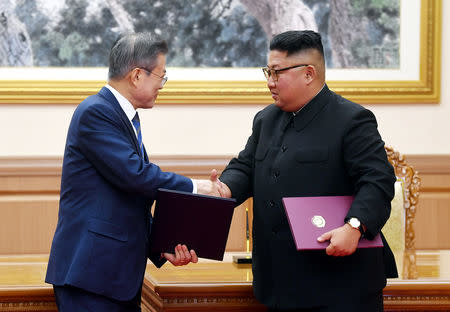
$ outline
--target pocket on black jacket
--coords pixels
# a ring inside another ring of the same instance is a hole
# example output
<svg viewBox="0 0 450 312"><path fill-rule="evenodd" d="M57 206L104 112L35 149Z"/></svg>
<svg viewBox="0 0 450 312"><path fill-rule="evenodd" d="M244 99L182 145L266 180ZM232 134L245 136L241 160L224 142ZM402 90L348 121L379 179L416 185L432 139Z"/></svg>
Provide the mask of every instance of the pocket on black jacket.
<svg viewBox="0 0 450 312"><path fill-rule="evenodd" d="M255 160L261 161L262 160L265 158L270 147L261 145L262 146L257 146L255 153L255 157L254 155Z"/></svg>

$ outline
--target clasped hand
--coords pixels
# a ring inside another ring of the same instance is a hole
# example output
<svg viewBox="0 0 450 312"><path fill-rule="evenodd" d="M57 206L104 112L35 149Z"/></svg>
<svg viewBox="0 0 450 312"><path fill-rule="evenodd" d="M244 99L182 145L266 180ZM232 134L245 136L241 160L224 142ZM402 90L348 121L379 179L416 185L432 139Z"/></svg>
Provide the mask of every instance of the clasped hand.
<svg viewBox="0 0 450 312"><path fill-rule="evenodd" d="M327 255L334 256L346 256L350 255L354 253L357 247L361 234L359 230L352 228L347 222L345 225L323 234L317 239L320 242L331 241L326 250Z"/></svg>
<svg viewBox="0 0 450 312"><path fill-rule="evenodd" d="M221 182L218 178L218 174L215 168L211 172L210 179L208 180L196 180L197 186L197 192L200 194L208 195L212 196L229 198L231 197L231 193L226 185Z"/></svg>

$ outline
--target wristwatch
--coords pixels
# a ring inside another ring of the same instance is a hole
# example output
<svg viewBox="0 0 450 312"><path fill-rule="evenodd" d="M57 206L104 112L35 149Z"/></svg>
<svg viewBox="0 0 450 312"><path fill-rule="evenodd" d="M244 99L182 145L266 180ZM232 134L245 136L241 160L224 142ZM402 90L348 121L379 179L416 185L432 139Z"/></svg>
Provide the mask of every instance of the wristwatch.
<svg viewBox="0 0 450 312"><path fill-rule="evenodd" d="M361 239L364 235L364 230L359 219L355 218L356 217L351 217L347 222L352 228L357 229L359 230L361 234Z"/></svg>

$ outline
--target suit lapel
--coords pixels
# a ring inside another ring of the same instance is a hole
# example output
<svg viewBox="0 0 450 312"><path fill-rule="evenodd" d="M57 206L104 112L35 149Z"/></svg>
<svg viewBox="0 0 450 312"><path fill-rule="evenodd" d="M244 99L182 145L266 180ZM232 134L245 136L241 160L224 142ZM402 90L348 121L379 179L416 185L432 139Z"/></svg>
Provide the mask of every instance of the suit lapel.
<svg viewBox="0 0 450 312"><path fill-rule="evenodd" d="M149 162L149 160L148 155L146 150L145 145L143 145L144 155L144 161Z"/></svg>
<svg viewBox="0 0 450 312"><path fill-rule="evenodd" d="M103 87L98 93L101 97L105 98L112 106L117 113L126 129L127 129L126 132L133 143L137 152L139 156L141 154L138 142L136 137L135 132L128 118L115 97L109 89L105 87Z"/></svg>

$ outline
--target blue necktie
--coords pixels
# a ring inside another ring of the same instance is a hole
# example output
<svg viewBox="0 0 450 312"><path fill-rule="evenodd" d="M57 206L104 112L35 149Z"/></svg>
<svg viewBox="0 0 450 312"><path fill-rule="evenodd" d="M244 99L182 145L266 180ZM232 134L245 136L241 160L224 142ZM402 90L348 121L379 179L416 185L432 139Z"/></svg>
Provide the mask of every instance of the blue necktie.
<svg viewBox="0 0 450 312"><path fill-rule="evenodd" d="M141 155L143 159L144 157L144 151L142 137L140 125L140 121L138 113L136 111L136 114L132 120L132 122L136 130L138 143L141 151Z"/></svg>

